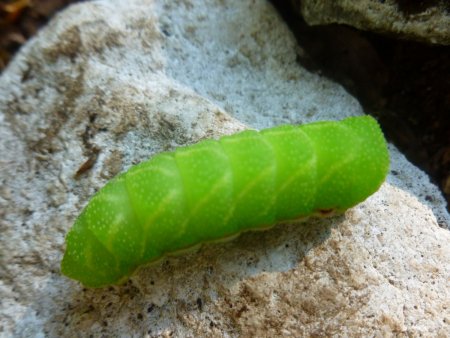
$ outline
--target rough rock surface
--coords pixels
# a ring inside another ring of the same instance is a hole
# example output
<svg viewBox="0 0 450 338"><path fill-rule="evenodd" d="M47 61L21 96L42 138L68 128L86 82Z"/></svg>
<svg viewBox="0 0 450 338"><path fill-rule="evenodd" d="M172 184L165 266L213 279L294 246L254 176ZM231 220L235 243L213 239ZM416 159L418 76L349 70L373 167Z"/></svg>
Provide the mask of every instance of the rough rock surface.
<svg viewBox="0 0 450 338"><path fill-rule="evenodd" d="M324 25L335 23L350 25L359 29L391 34L395 36L436 44L450 45L450 9L447 1L410 1L388 0L384 1L364 0L355 1L349 0L291 0L292 4L300 11L308 24L313 25Z"/></svg>
<svg viewBox="0 0 450 338"><path fill-rule="evenodd" d="M250 127L261 128L284 123L300 123L323 119L337 119L363 113L358 103L339 86L296 65L296 47L294 39L270 4L264 1L117 1L86 2L72 7L60 14L33 40L27 44L0 78L0 182L0 336L33 337L89 336L164 337L310 336L315 335L370 336L450 336L450 266L449 231L438 226L450 224L442 197L425 176L392 147L392 172L378 193L340 217L280 225L267 232L245 234L232 242L204 246L197 252L165 260L159 264L143 268L124 286L95 290L86 289L59 274L59 264L64 248L64 235L91 195L114 175L154 153Z"/></svg>

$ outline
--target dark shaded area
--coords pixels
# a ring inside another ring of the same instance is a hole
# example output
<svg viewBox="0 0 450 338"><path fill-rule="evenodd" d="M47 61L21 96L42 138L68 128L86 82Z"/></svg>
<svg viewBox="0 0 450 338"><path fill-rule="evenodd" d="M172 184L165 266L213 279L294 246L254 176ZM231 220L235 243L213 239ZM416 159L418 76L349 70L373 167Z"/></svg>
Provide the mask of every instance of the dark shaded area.
<svg viewBox="0 0 450 338"><path fill-rule="evenodd" d="M446 11L448 12L450 7L450 3L448 3L448 0L397 0L397 4L399 9L403 14L408 15L413 15L421 13L425 11L431 7L436 7L442 4Z"/></svg>
<svg viewBox="0 0 450 338"><path fill-rule="evenodd" d="M396 145L409 160L429 174L431 178L441 189L446 197L449 209L450 199L450 47L427 44L413 41L399 40L394 37L361 31L354 28L342 25L310 26L293 10L288 0L271 1L295 35L302 51L298 56L298 62L304 67L313 72L320 73L340 83L361 102L366 112L378 118L388 139ZM410 13L423 10L432 5L434 1L400 1L402 10Z"/></svg>
<svg viewBox="0 0 450 338"><path fill-rule="evenodd" d="M21 45L25 43L28 39L36 34L40 27L46 24L51 17L58 11L62 9L71 3L80 2L73 0L11 0L13 1L2 0L0 3L0 72L4 69Z"/></svg>

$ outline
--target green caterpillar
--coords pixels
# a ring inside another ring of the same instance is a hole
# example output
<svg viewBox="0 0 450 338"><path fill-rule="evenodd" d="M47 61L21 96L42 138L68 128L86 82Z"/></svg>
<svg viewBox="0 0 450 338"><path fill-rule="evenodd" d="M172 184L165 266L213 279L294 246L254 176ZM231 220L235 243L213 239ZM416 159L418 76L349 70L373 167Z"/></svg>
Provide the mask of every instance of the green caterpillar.
<svg viewBox="0 0 450 338"><path fill-rule="evenodd" d="M320 122L297 126L286 125L260 131L250 130L216 140L206 140L194 145L179 148L172 152L161 153L117 176L97 193L83 211L66 237L67 248L62 261L62 273L90 287L100 287L124 282L139 266L160 259L166 254L174 253L201 243L227 238L245 231L266 228L280 221L293 220L316 213L341 212L361 202L378 189L387 175L389 164L387 145L377 121L368 116L346 118L339 122Z"/></svg>

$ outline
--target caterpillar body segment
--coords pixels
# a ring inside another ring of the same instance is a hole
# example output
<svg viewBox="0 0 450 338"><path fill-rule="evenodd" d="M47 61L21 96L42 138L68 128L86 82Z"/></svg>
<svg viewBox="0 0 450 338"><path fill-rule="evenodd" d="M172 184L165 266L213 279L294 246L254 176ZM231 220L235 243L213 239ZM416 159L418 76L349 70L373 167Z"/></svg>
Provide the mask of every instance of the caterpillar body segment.
<svg viewBox="0 0 450 338"><path fill-rule="evenodd" d="M79 216L66 238L67 247L62 263L62 272L90 287L99 287L122 282L139 266L159 259L164 256L202 243L230 237L243 231L263 229L278 222L331 211L343 211L359 203L378 190L387 175L389 164L387 145L377 121L368 116L343 119L339 122L320 122L297 126L286 125L259 131L246 131L216 140L207 140L169 152L161 153L117 176L96 194Z"/></svg>

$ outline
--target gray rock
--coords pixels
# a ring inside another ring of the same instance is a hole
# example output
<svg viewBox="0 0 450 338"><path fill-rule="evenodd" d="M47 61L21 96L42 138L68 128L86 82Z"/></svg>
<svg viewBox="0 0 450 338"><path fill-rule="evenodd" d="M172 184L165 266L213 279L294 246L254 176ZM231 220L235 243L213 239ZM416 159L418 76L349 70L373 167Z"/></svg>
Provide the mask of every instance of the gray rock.
<svg viewBox="0 0 450 338"><path fill-rule="evenodd" d="M333 23L344 24L352 26L362 30L372 31L390 34L398 37L427 42L433 44L450 45L450 15L447 1L402 1L388 0L384 1L362 0L357 1L347 0L291 0L292 4L302 15L309 25L325 25Z"/></svg>
<svg viewBox="0 0 450 338"><path fill-rule="evenodd" d="M296 64L296 42L271 5L264 1L121 1L85 2L65 10L24 47L0 78L0 182L0 336L32 337L93 336L150 337L325 335L360 336L449 336L450 233L436 224L450 224L444 201L427 177L391 146L393 173L378 192L340 217L279 225L267 232L248 233L231 242L205 245L200 250L141 269L123 286L97 290L84 289L79 284L60 275L59 266L64 248L64 237L82 207L109 178L157 152L248 128L262 128L284 123L301 123L363 114L357 102L338 85L309 72Z"/></svg>

